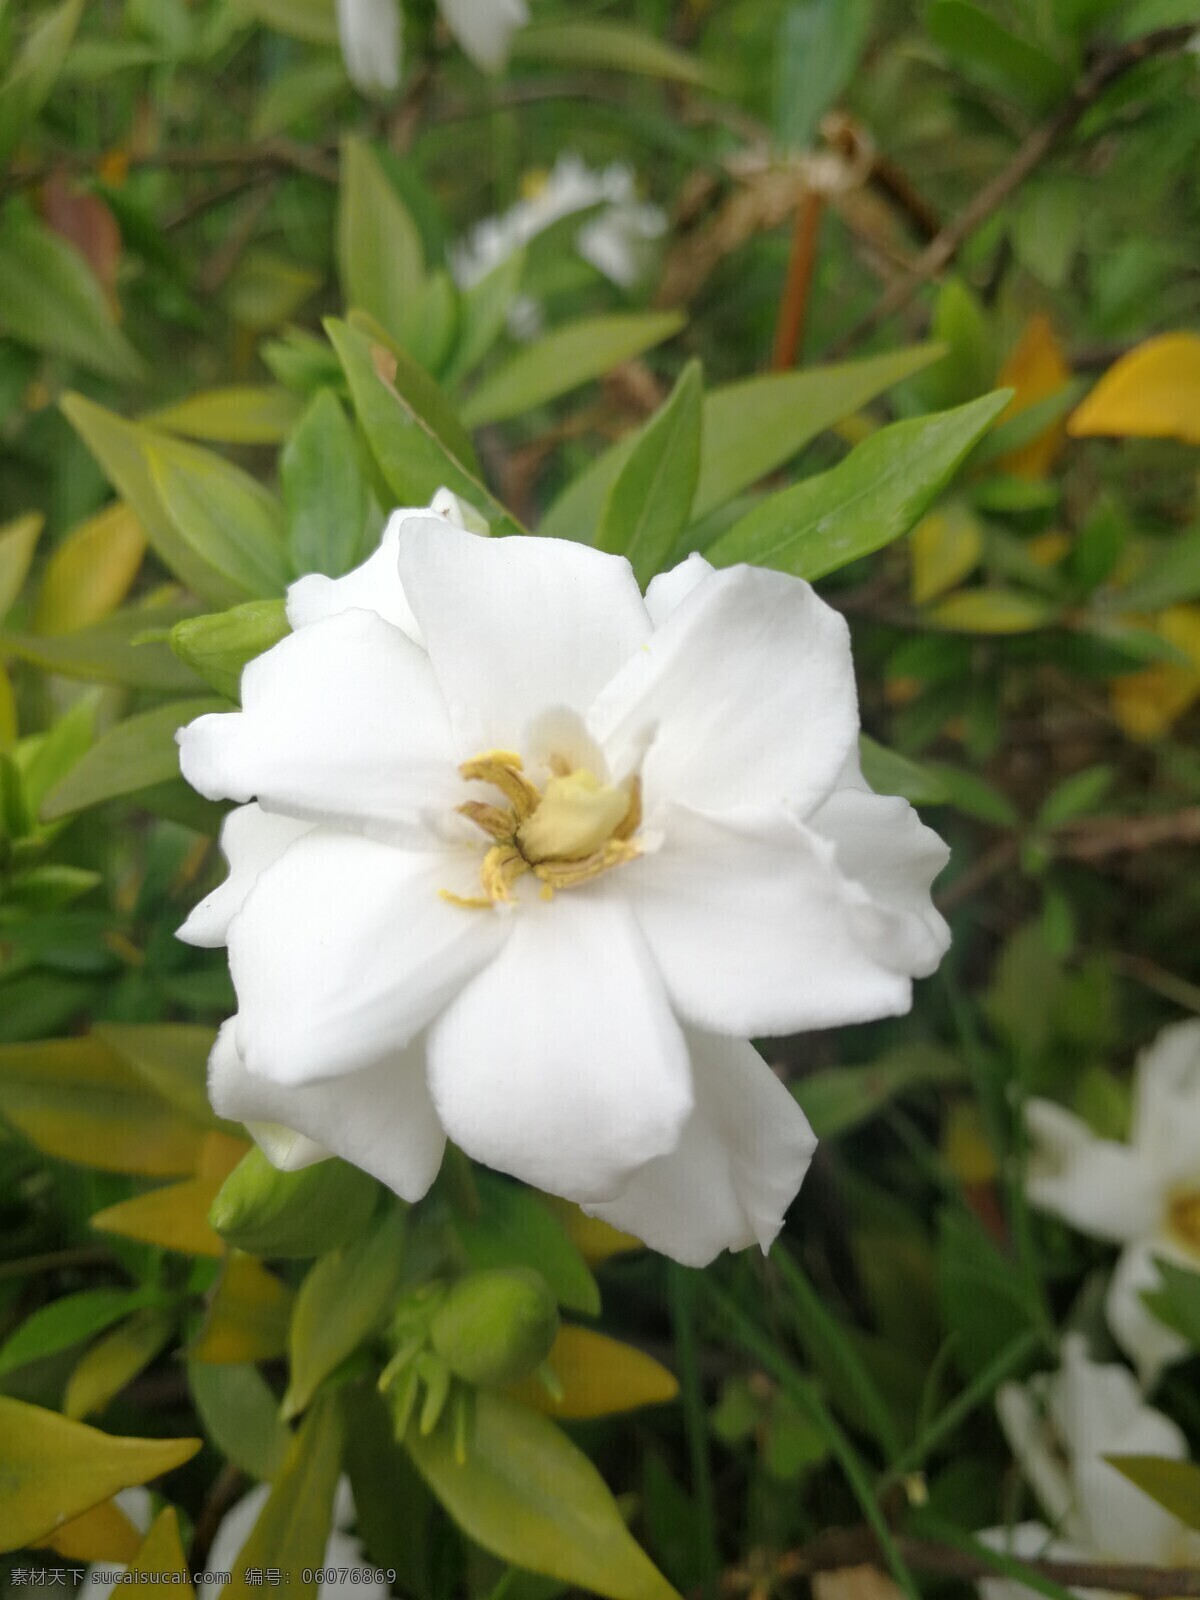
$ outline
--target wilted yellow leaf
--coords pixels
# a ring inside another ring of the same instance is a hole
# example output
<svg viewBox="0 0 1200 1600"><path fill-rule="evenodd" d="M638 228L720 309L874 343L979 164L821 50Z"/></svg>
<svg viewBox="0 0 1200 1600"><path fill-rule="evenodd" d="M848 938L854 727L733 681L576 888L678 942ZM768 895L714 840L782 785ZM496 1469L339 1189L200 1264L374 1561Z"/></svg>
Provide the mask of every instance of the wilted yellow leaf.
<svg viewBox="0 0 1200 1600"><path fill-rule="evenodd" d="M93 1228L187 1254L220 1258L225 1252L225 1244L208 1223L208 1212L223 1180L215 1177L194 1177L181 1182L156 1189L104 1209L89 1219Z"/></svg>
<svg viewBox="0 0 1200 1600"><path fill-rule="evenodd" d="M166 1344L174 1330L175 1318L168 1312L153 1308L140 1311L92 1345L76 1365L68 1382L63 1404L64 1415L75 1420L99 1411L153 1360Z"/></svg>
<svg viewBox="0 0 1200 1600"><path fill-rule="evenodd" d="M193 1594L186 1557L181 1541L175 1508L168 1506L162 1510L152 1526L119 1588L123 1596L129 1586L162 1595L163 1576L168 1573L173 1575L169 1590L173 1595L188 1596Z"/></svg>
<svg viewBox="0 0 1200 1600"><path fill-rule="evenodd" d="M38 1544L37 1548L48 1548L69 1559L79 1561L111 1561L127 1563L133 1559L139 1547L140 1536L136 1528L114 1500L107 1500L61 1526Z"/></svg>
<svg viewBox="0 0 1200 1600"><path fill-rule="evenodd" d="M1179 331L1154 337L1126 354L1111 366L1068 420L1068 430L1074 436L1107 435L1176 438L1191 444L1200 444L1200 334Z"/></svg>
<svg viewBox="0 0 1200 1600"><path fill-rule="evenodd" d="M195 1175L204 1178L213 1178L223 1182L253 1146L251 1141L218 1131L207 1133L201 1147Z"/></svg>
<svg viewBox="0 0 1200 1600"><path fill-rule="evenodd" d="M902 1592L890 1577L873 1565L866 1564L815 1574L812 1583L813 1600L901 1600Z"/></svg>
<svg viewBox="0 0 1200 1600"><path fill-rule="evenodd" d="M32 559L35 546L45 521L40 513L32 512L23 515L0 527L0 620L4 617L19 594Z"/></svg>
<svg viewBox="0 0 1200 1600"><path fill-rule="evenodd" d="M951 1107L943 1132L942 1153L947 1166L961 1184L972 1186L988 1183L994 1180L998 1171L996 1155L987 1138L979 1108L973 1103L958 1101Z"/></svg>
<svg viewBox="0 0 1200 1600"><path fill-rule="evenodd" d="M966 589L948 596L926 613L927 619L939 627L976 634L1005 634L1026 631L1045 625L1053 617L1053 608L1044 600L1021 592L995 588Z"/></svg>
<svg viewBox="0 0 1200 1600"><path fill-rule="evenodd" d="M507 1394L550 1416L579 1418L603 1416L672 1400L678 1392L678 1381L665 1367L640 1350L582 1326L563 1325L547 1358L562 1387L561 1399L555 1399L537 1378L528 1378L508 1387Z"/></svg>
<svg viewBox="0 0 1200 1600"><path fill-rule="evenodd" d="M53 552L43 577L33 620L34 631L53 635L69 633L101 620L121 605L139 571L146 547L146 536L138 517L122 502L118 500L77 526Z"/></svg>
<svg viewBox="0 0 1200 1600"><path fill-rule="evenodd" d="M914 528L910 537L911 593L913 604L920 606L953 588L972 572L983 554L983 535L978 519L963 505L950 505L944 509L930 513Z"/></svg>
<svg viewBox="0 0 1200 1600"><path fill-rule="evenodd" d="M1068 554L1072 547L1071 537L1063 531L1051 529L1030 539L1025 546L1026 552L1032 561L1040 567L1047 568L1058 564Z"/></svg>
<svg viewBox="0 0 1200 1600"><path fill-rule="evenodd" d="M0 1395L0 1552L19 1549L45 1538L124 1488L147 1482L185 1463L200 1449L203 1441L195 1438L167 1440L112 1436L51 1411Z"/></svg>
<svg viewBox="0 0 1200 1600"><path fill-rule="evenodd" d="M1072 375L1049 318L1040 314L1029 318L1016 345L1004 362L997 379L997 387L1012 386L1016 392L1002 419L1006 421L1063 389ZM997 468L1014 476L1029 479L1039 479L1047 476L1060 451L1066 435L1066 422L1060 417L1027 444L997 459Z"/></svg>
<svg viewBox="0 0 1200 1600"><path fill-rule="evenodd" d="M574 1202L543 1194L542 1201L554 1215L589 1266L595 1266L615 1255L645 1249L643 1242L631 1234L617 1229L603 1220L589 1216Z"/></svg>
<svg viewBox="0 0 1200 1600"><path fill-rule="evenodd" d="M235 1252L230 1258L212 1296L204 1326L188 1353L189 1359L213 1364L236 1364L271 1359L284 1353L294 1295L290 1289L253 1257Z"/></svg>
<svg viewBox="0 0 1200 1600"><path fill-rule="evenodd" d="M1154 631L1188 658L1190 666L1172 662L1159 662L1137 672L1116 678L1110 688L1113 715L1128 737L1144 742L1152 742L1163 737L1176 719L1184 713L1200 695L1200 605L1179 605L1162 612L1149 624Z"/></svg>
<svg viewBox="0 0 1200 1600"><path fill-rule="evenodd" d="M206 1131L157 1098L117 1054L96 1037L86 1037L0 1046L0 1112L39 1150L55 1158L103 1170L154 1177L178 1176L196 1171Z"/></svg>

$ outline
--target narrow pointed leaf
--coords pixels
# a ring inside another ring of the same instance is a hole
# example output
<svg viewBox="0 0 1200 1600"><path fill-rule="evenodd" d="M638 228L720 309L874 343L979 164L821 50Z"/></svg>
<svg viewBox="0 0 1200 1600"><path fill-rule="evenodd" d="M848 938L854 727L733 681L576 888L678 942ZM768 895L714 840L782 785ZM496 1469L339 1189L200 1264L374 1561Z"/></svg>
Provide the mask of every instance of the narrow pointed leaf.
<svg viewBox="0 0 1200 1600"><path fill-rule="evenodd" d="M699 362L691 362L684 370L670 398L647 423L609 493L602 515L596 541L598 548L628 557L643 588L663 566L687 523L697 483L700 463L702 380Z"/></svg>
<svg viewBox="0 0 1200 1600"><path fill-rule="evenodd" d="M173 702L128 719L105 734L47 795L41 809L44 820L52 820L116 797L129 794L178 776L178 749L174 738L177 730L202 714L230 709L228 701L212 698Z"/></svg>

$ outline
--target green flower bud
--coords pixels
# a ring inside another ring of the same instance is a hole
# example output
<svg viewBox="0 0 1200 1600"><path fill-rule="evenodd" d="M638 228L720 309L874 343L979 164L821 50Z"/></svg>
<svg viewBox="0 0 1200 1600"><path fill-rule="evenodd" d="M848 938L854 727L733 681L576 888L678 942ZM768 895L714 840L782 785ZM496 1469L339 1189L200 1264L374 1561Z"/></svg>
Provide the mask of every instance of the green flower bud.
<svg viewBox="0 0 1200 1600"><path fill-rule="evenodd" d="M497 1386L511 1383L535 1370L546 1358L558 1332L559 1320L556 1303L542 1276L529 1268L511 1268L477 1272L461 1280L450 1290L433 1319L430 1332L433 1348L454 1374L470 1383Z"/></svg>
<svg viewBox="0 0 1200 1600"><path fill-rule="evenodd" d="M279 1171L256 1146L245 1156L223 1184L210 1209L209 1220L213 1228L235 1247L262 1255L313 1258L359 1237L376 1205L379 1189L375 1181L358 1169L332 1158L294 1172Z"/></svg>

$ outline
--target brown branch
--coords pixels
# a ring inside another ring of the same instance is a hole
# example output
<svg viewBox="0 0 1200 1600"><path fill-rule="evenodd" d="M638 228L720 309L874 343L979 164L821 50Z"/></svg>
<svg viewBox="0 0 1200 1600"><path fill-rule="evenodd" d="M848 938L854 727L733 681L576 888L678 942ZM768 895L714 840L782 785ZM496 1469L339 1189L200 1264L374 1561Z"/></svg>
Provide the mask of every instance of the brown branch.
<svg viewBox="0 0 1200 1600"><path fill-rule="evenodd" d="M1084 1588L1139 1595L1149 1600L1172 1600L1200 1596L1200 1568L1182 1569L1133 1564L1037 1558L1022 1558L1022 1566L1069 1589ZM780 1562L780 1576L803 1577L883 1560L872 1530L834 1530L824 1533ZM996 1567L973 1554L929 1540L900 1537L897 1542L902 1558L915 1572L971 1580L999 1577Z"/></svg>
<svg viewBox="0 0 1200 1600"><path fill-rule="evenodd" d="M1157 30L1101 56L1076 83L1066 101L1054 115L1029 133L1012 158L930 242L917 258L910 272L883 295L871 311L833 344L827 354L832 358L842 354L911 300L920 288L951 262L967 239L995 212L1074 127L1081 117L1115 81L1149 57L1183 48L1196 30L1191 24Z"/></svg>
<svg viewBox="0 0 1200 1600"><path fill-rule="evenodd" d="M818 189L810 188L801 196L796 209L787 277L780 304L772 357L772 370L785 372L794 366L803 338L824 208L824 197Z"/></svg>
<svg viewBox="0 0 1200 1600"><path fill-rule="evenodd" d="M333 146L306 146L287 139L277 138L256 144L167 149L127 154L130 169L195 170L227 168L255 171L293 171L336 185L340 173ZM12 169L0 191L0 196L43 182L56 167L64 167L75 173L95 171L103 158L97 153L63 151L56 154L51 164Z"/></svg>
<svg viewBox="0 0 1200 1600"><path fill-rule="evenodd" d="M1138 852L1165 844L1194 844L1200 842L1200 806L1193 806L1171 813L1140 816L1079 818L1063 823L1056 832L1065 836L1059 846L1063 853L1082 861L1099 861L1113 855Z"/></svg>

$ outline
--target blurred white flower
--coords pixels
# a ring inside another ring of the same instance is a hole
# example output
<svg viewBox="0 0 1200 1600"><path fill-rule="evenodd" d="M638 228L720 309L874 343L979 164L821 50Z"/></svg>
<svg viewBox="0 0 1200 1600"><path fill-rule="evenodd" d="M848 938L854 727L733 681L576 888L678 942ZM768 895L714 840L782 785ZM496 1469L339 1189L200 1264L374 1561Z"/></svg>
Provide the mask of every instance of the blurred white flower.
<svg viewBox="0 0 1200 1600"><path fill-rule="evenodd" d="M385 95L395 90L400 82L403 18L399 0L336 0L338 33L347 73L357 88L368 96ZM437 0L444 21L468 57L484 71L499 72L505 67L512 33L530 20L525 0Z"/></svg>
<svg viewBox="0 0 1200 1600"><path fill-rule="evenodd" d="M240 1009L214 1050L209 1089L218 1111L251 1124L280 1124L263 1148L290 1165L333 1150L415 1201L435 1178L447 1134L474 1159L569 1199L688 1264L776 1235L810 1160L814 1137L795 1102L745 1040L906 1012L913 978L934 970L949 940L928 890L948 851L903 800L872 794L858 770L856 699L847 625L803 580L744 566L716 572L698 556L651 582L644 601L627 561L566 540L478 537L459 528L452 498L393 514L378 553L345 579L303 578L288 593L293 634L246 667L240 712L203 717L180 732L182 771L203 794L242 801L222 834L231 874L180 929L193 944L227 944Z"/></svg>
<svg viewBox="0 0 1200 1600"><path fill-rule="evenodd" d="M1061 1217L1080 1232L1124 1245L1107 1293L1106 1314L1115 1339L1134 1362L1148 1387L1164 1366L1187 1352L1185 1340L1153 1316L1140 1296L1160 1283L1152 1258L1159 1256L1200 1272L1200 1020L1167 1026L1139 1057L1134 1080L1132 1124L1128 1144L1099 1138L1080 1118L1055 1103L1034 1098L1025 1107L1033 1148L1027 1170L1027 1190L1032 1203Z"/></svg>
<svg viewBox="0 0 1200 1600"><path fill-rule="evenodd" d="M644 277L652 262L655 242L666 233L667 219L661 208L638 199L634 174L628 167L615 163L602 170L591 169L576 153L561 154L550 171L529 181L524 197L504 213L481 221L451 252L451 270L460 287L468 288L552 225L575 213L602 207L578 228L574 242L579 255L620 288L631 289ZM519 299L510 312L510 329L515 337L532 338L540 329L541 313L537 302L526 296Z"/></svg>
<svg viewBox="0 0 1200 1600"><path fill-rule="evenodd" d="M1092 1362L1082 1336L1075 1334L1063 1340L1062 1365L1056 1373L1039 1375L1026 1384L1007 1383L997 1393L997 1412L1013 1453L1048 1520L982 1532L984 1542L1015 1557L1117 1562L1186 1567L1200 1560L1200 1538L1136 1487L1103 1458L1110 1455L1142 1455L1182 1459L1188 1454L1184 1435L1174 1422L1145 1403L1131 1373L1124 1366ZM1030 1600L1035 1591L1010 1580L986 1580L979 1585L985 1600Z"/></svg>
<svg viewBox="0 0 1200 1600"><path fill-rule="evenodd" d="M365 1577L375 1569L363 1559L361 1542L346 1531L354 1522L356 1513L349 1481L344 1476L338 1480L333 1509L332 1524L323 1559L324 1566L353 1571L363 1576L319 1585L319 1600L337 1600L346 1593L347 1585L352 1584L354 1594L364 1600L385 1600L390 1591L387 1582ZM231 1507L217 1527L205 1564L205 1571L210 1574L232 1572L271 1492L270 1483L260 1483Z"/></svg>

